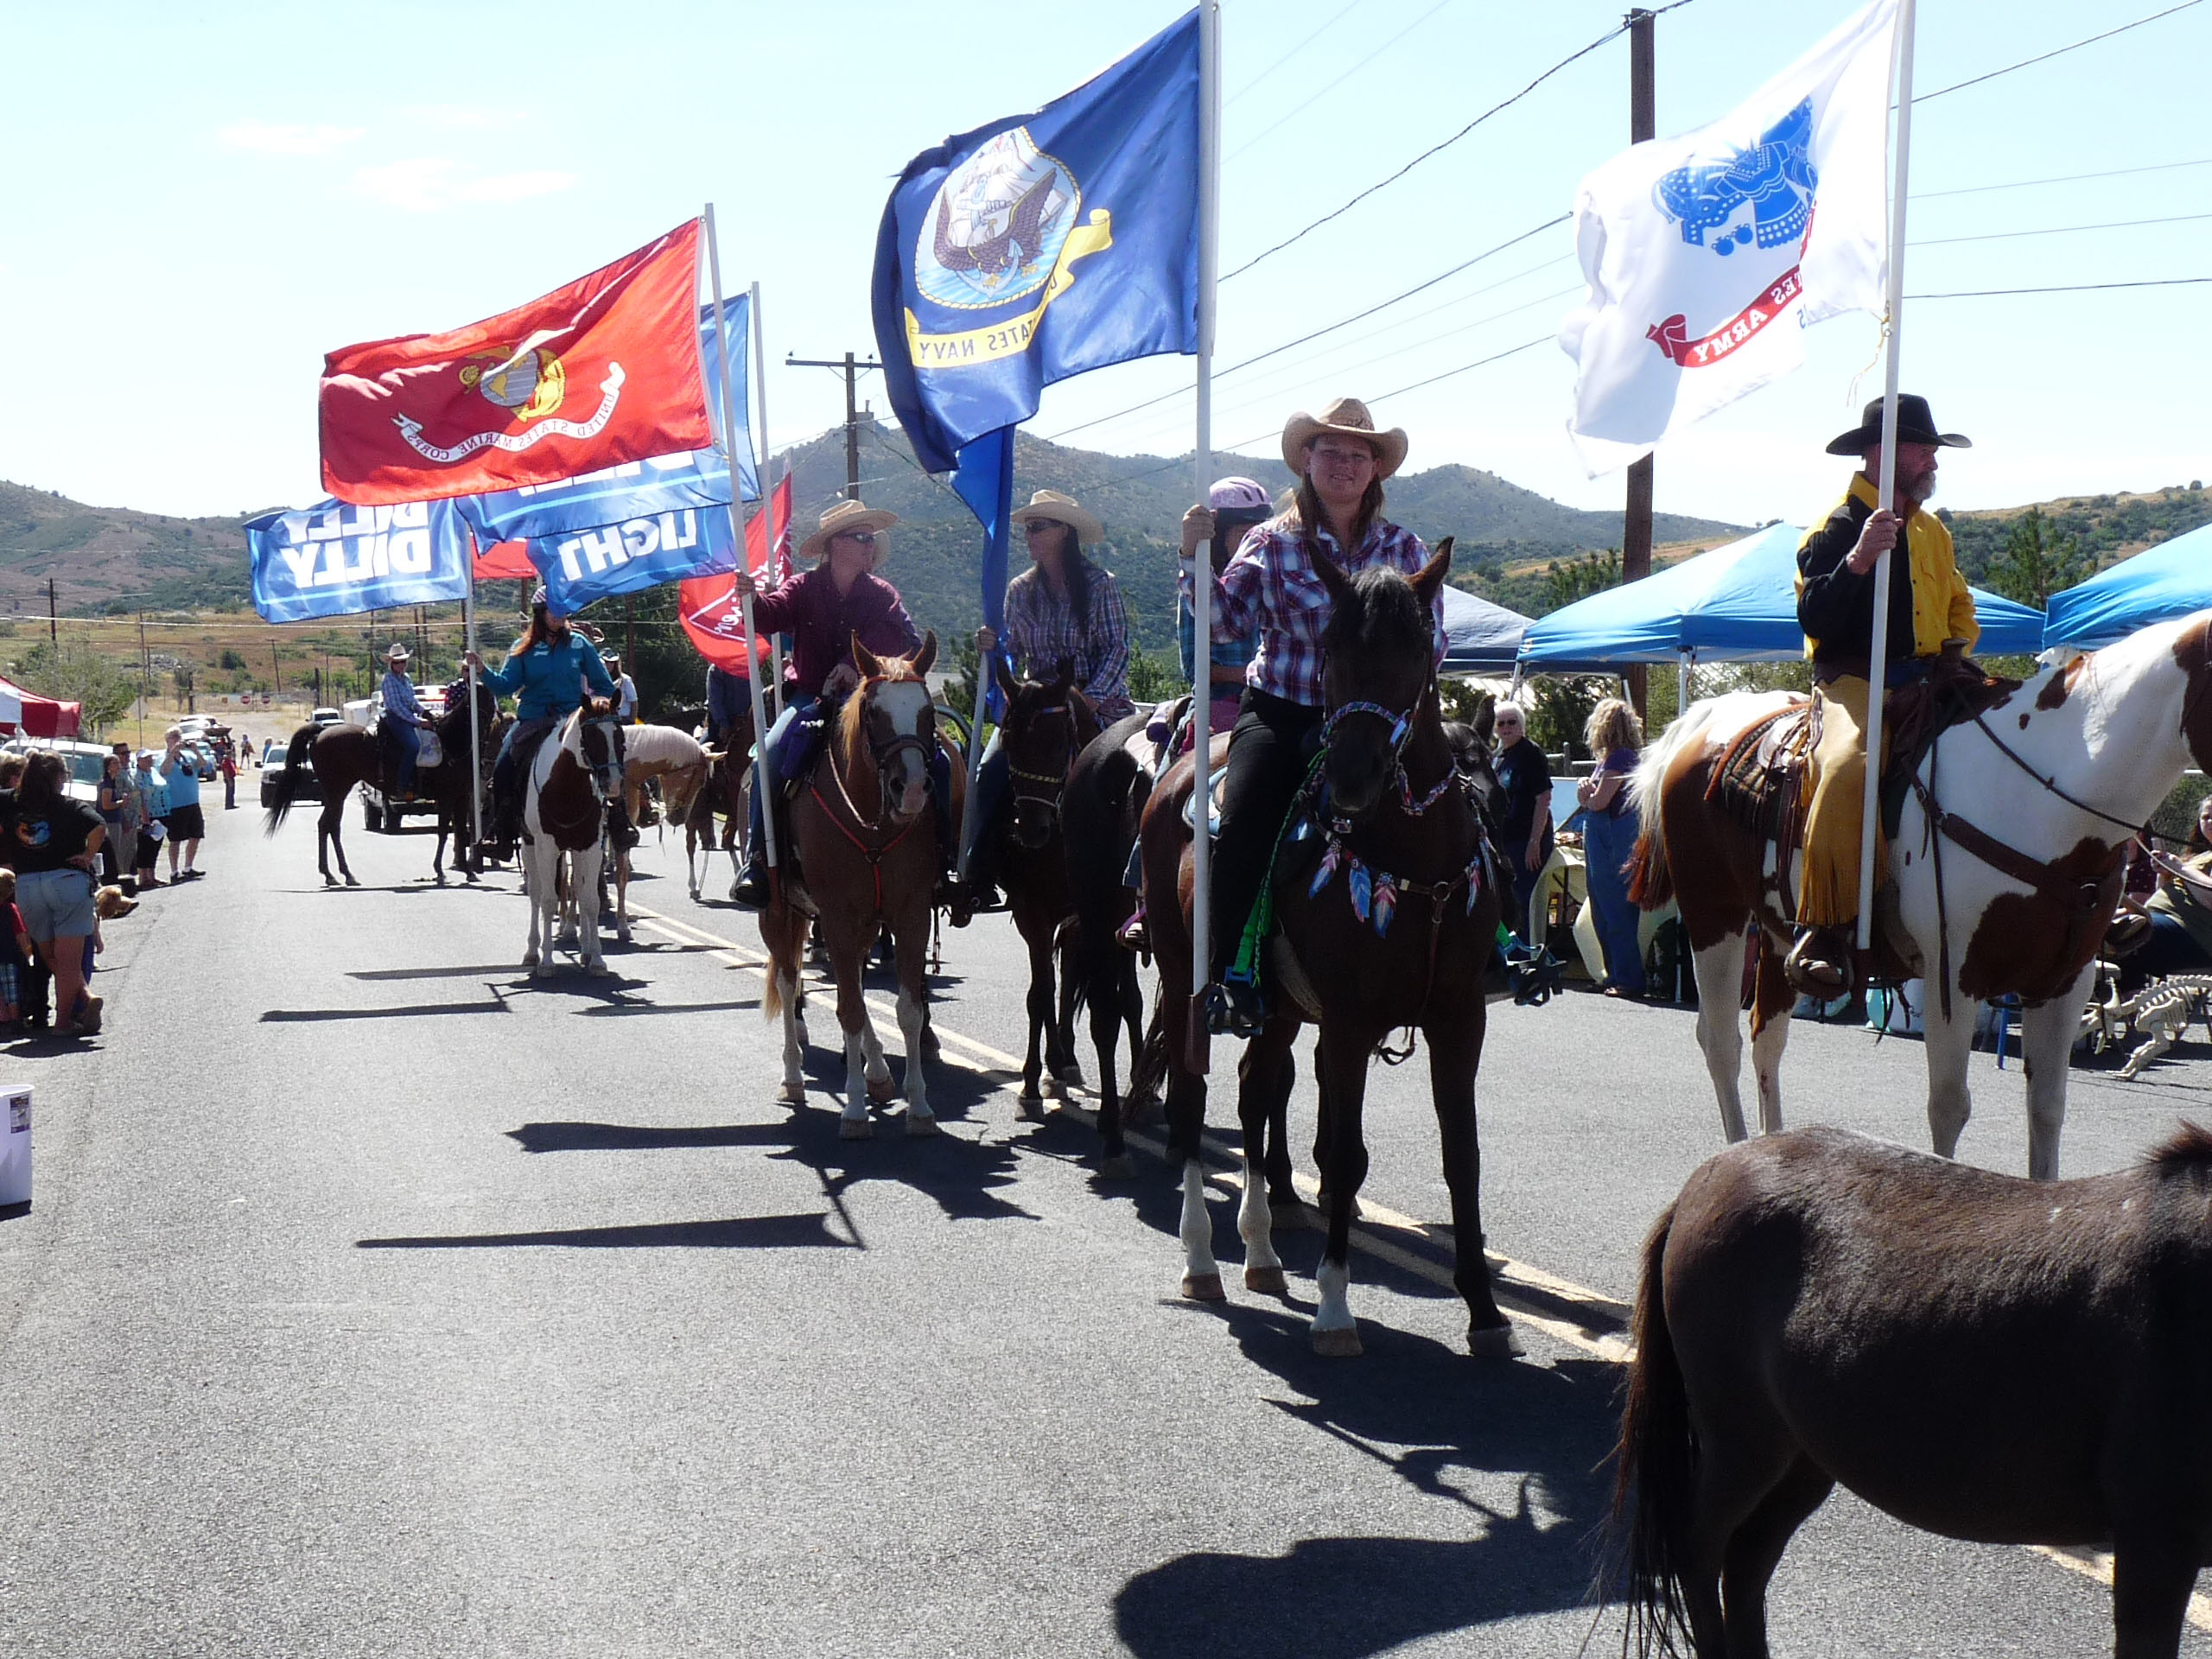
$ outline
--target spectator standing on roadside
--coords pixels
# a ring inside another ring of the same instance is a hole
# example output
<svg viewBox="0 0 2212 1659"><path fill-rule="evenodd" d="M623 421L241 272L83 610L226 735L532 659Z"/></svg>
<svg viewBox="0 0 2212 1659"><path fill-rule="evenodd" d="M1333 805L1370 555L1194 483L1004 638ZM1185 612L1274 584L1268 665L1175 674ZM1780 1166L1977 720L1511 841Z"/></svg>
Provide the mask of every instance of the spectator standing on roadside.
<svg viewBox="0 0 2212 1659"><path fill-rule="evenodd" d="M238 769L236 753L230 739L225 738L218 744L219 770L225 786L225 810L236 810L235 789Z"/></svg>
<svg viewBox="0 0 2212 1659"><path fill-rule="evenodd" d="M129 787L124 761L112 753L104 759L102 777L97 791L96 807L106 831L100 848L103 881L112 885L119 880L124 810Z"/></svg>
<svg viewBox="0 0 2212 1659"><path fill-rule="evenodd" d="M173 726L165 732L166 751L159 768L168 804L165 818L171 882L197 879L202 874L194 867L204 830L199 779L191 756L183 752L181 729ZM180 855L184 865L180 874Z"/></svg>
<svg viewBox="0 0 2212 1659"><path fill-rule="evenodd" d="M67 796L67 764L57 754L43 751L30 757L17 792L10 849L17 872L17 904L29 934L54 977L54 1023L56 1034L89 1036L101 1029L102 999L86 990L83 957L96 926L92 868L105 832L96 809Z"/></svg>
<svg viewBox="0 0 2212 1659"><path fill-rule="evenodd" d="M620 654L601 652L601 659L616 690L613 715L618 724L626 725L636 723L638 716L638 701L634 680L625 672Z"/></svg>
<svg viewBox="0 0 2212 1659"><path fill-rule="evenodd" d="M0 868L0 1024L13 1029L22 1018L23 976L33 957L33 944L26 931L16 899L16 875L12 869Z"/></svg>
<svg viewBox="0 0 2212 1659"><path fill-rule="evenodd" d="M167 835L168 795L162 780L154 769L156 757L151 750L139 753L131 782L138 823L134 862L137 885L142 890L162 886L155 873L161 846Z"/></svg>

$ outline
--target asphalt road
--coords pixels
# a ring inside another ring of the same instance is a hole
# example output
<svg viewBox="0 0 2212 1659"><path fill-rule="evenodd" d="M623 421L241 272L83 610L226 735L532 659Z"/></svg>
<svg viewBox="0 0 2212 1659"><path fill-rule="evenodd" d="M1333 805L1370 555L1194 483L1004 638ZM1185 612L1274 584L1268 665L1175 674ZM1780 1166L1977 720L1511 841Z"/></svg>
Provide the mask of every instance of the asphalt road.
<svg viewBox="0 0 2212 1659"><path fill-rule="evenodd" d="M268 842L248 811L213 813L205 881L158 894L109 932L107 1033L86 1046L16 1046L5 1074L36 1087L37 1201L0 1225L0 1651L16 1656L913 1654L1565 1655L1618 1650L1619 1621L1591 1600L1619 1376L1617 1338L1643 1230L1719 1136L1688 1015L1582 996L1495 1017L1481 1083L1486 1214L1529 1357L1478 1364L1459 1351L1464 1312L1439 1282L1446 1205L1419 1064L1373 1079L1370 1247L1354 1260L1365 1357L1320 1362L1306 1341L1318 1236L1287 1231L1287 1302L1244 1294L1228 1188L1215 1205L1229 1303L1182 1303L1170 1173L1146 1157L1134 1182L1101 1183L1089 1129L1067 1112L1025 1122L993 1055L1020 1050L1021 969L1002 918L947 936L932 1094L945 1135L840 1142L827 1092L798 1113L777 1106L778 1043L760 1018L752 918L687 898L679 853L647 846L634 898L657 913L607 981L523 976L524 906L504 874L480 891L427 886L428 842L350 836L359 891L321 891L307 820ZM2023 1550L1960 1546L1912 1532L1840 1495L1798 1537L1775 1583L1776 1652L1795 1656L2107 1652L2107 1593L2085 1573ZM1791 1114L1921 1141L1916 1044L1801 1029L1784 1071ZM2201 1047L2136 1085L2077 1071L2064 1160L2070 1174L2121 1164L2212 1096ZM1968 1159L2024 1169L2018 1076L1978 1055ZM1311 1092L1301 1087L1293 1141L1311 1143ZM814 1080L834 1085L842 1062L817 1046Z"/></svg>

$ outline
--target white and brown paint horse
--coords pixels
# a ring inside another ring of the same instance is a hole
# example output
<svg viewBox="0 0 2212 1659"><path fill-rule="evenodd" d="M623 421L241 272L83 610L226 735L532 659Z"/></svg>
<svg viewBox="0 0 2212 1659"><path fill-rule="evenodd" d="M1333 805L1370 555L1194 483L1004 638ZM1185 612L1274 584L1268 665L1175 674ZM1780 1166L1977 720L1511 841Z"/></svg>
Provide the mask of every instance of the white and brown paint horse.
<svg viewBox="0 0 2212 1659"><path fill-rule="evenodd" d="M1967 1068L1978 1003L2009 993L2020 996L2031 1176L2056 1179L2069 1056L2117 892L2126 844L2190 765L2212 766L2212 611L2148 628L2116 645L2036 675L1978 719L1945 730L1923 760L1887 856L1902 934L1929 984L1924 1026L1933 1149L1951 1157L1970 1115ZM1768 936L1754 997L1752 1052L1763 1133L1783 1128L1778 1074L1792 1001L1780 969L1787 945L1798 869L1777 872L1771 846L1735 821L1707 794L1714 772L1735 737L1789 701L1788 694L1736 694L1694 705L1648 752L1631 785L1642 828L1635 864L1639 897L1649 906L1675 897L1694 950L1700 1001L1699 1033L1730 1141L1745 1136L1738 1082L1743 1045L1737 1019L1750 927L1756 922Z"/></svg>
<svg viewBox="0 0 2212 1659"><path fill-rule="evenodd" d="M622 728L624 798L632 826L643 823L643 809L650 786L658 784L664 823L683 823L707 783L713 763L720 758L688 733L666 725L639 724ZM616 848L608 861L618 938L626 945L632 941L626 894L632 870L629 849Z"/></svg>
<svg viewBox="0 0 2212 1659"><path fill-rule="evenodd" d="M606 974L599 938L600 880L607 808L620 791L623 769L622 729L612 720L608 701L592 698L538 747L526 786L521 860L531 912L529 943L522 962L538 977L554 973L553 951L562 900L561 866L565 855L571 862L569 885L577 906L578 950L588 975Z"/></svg>
<svg viewBox="0 0 2212 1659"><path fill-rule="evenodd" d="M842 1138L866 1138L873 1132L868 1106L891 1098L893 1080L864 999L862 975L880 931L889 931L899 982L898 1016L906 1055L905 1128L910 1135L937 1132L924 1077L927 999L926 965L935 881L942 866L937 826L930 802L929 758L939 744L934 705L924 677L937 654L932 632L912 658L880 659L855 643L855 661L864 678L839 709L836 723L788 817L799 872L780 874L759 925L771 959L763 1014L783 1020L785 1076L780 1099L792 1107L805 1103L803 1030L798 1021L803 958L810 923L817 919L836 983L838 1019L844 1038L847 1078L839 1131Z"/></svg>

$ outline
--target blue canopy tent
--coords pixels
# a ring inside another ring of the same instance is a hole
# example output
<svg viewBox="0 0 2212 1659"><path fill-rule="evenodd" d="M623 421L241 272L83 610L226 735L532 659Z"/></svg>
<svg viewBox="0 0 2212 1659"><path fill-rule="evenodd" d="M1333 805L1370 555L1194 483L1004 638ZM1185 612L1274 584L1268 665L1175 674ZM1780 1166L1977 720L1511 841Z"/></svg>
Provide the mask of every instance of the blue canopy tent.
<svg viewBox="0 0 2212 1659"><path fill-rule="evenodd" d="M1445 671L1511 673L1531 619L1448 584L1442 589L1441 601L1447 648L1443 665Z"/></svg>
<svg viewBox="0 0 2212 1659"><path fill-rule="evenodd" d="M2042 643L2088 651L2109 645L2144 627L2212 607L2212 524L2177 537L2105 569L2088 581L2052 596Z"/></svg>
<svg viewBox="0 0 2212 1659"><path fill-rule="evenodd" d="M1635 663L1783 661L1798 658L1805 648L1795 607L1796 553L1805 532L1798 527L1778 524L1629 583L1599 593L1533 622L1528 630L1517 666L1522 672L1609 672ZM2038 611L1977 588L1973 593L1982 633L1977 650L1981 654L2033 653L2043 646L2044 617Z"/></svg>

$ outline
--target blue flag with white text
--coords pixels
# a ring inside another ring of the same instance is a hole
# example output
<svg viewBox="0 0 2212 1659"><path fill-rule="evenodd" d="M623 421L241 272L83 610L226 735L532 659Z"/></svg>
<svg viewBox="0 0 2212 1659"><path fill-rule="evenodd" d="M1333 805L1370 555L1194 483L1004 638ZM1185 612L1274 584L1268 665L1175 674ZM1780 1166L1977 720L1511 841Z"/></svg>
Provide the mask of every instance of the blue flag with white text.
<svg viewBox="0 0 2212 1659"><path fill-rule="evenodd" d="M1033 114L1001 118L924 152L907 165L883 212L877 247L873 304L877 340L893 404L920 464L932 474L953 469L964 445L1034 416L1044 385L1096 368L1149 355L1198 350L1199 126L1199 15L1195 10L1094 79Z"/></svg>
<svg viewBox="0 0 2212 1659"><path fill-rule="evenodd" d="M438 500L375 506L343 505L328 499L315 507L269 513L245 524L255 608L267 622L284 623L459 600L469 588L472 550L467 520L453 501Z"/></svg>
<svg viewBox="0 0 2212 1659"><path fill-rule="evenodd" d="M527 538L528 556L543 577L551 601L563 613L571 613L594 601L694 576L732 572L736 567L728 505L672 508L614 524Z"/></svg>

